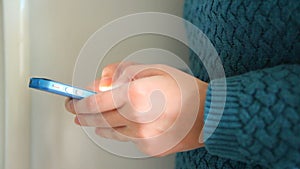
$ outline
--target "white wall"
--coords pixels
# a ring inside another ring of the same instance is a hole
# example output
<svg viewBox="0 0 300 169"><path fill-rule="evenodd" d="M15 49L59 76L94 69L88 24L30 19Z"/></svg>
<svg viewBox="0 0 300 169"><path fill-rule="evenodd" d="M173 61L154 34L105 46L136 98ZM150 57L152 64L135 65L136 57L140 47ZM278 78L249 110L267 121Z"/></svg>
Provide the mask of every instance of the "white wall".
<svg viewBox="0 0 300 169"><path fill-rule="evenodd" d="M4 168L4 137L5 133L4 124L4 114L5 110L4 105L4 61L3 42L3 13L2 9L3 5L2 4L2 0L0 0L0 168Z"/></svg>
<svg viewBox="0 0 300 169"><path fill-rule="evenodd" d="M30 149L30 99L28 86L29 69L28 56L29 58L28 44L27 9L25 6L24 0L3 0L3 34L4 60L3 64L4 72L4 81L2 81L2 86L4 83L4 118L2 117L5 120L4 125L5 129L4 138L4 162L0 165L3 165L5 169L16 169L20 168L25 169L29 169Z"/></svg>
<svg viewBox="0 0 300 169"><path fill-rule="evenodd" d="M90 35L102 26L111 21L119 17L132 13L150 11L160 11L182 16L183 0L29 0L30 52L31 76L44 76L68 83L72 81L72 75L75 62L81 48ZM31 138L31 168L34 169L95 169L104 168L116 169L120 168L125 169L133 169L148 168L163 169L174 168L174 156L157 159L149 159L137 160L118 157L106 152L99 148L89 140L80 127L73 124L73 116L65 111L64 106L64 98L35 91L32 91ZM106 60L106 63L117 61L138 49L149 47L159 47L167 49L182 56L186 61L187 51L181 45L174 41L155 36L145 36L144 38L136 37L131 39L115 48L109 55L110 59Z"/></svg>

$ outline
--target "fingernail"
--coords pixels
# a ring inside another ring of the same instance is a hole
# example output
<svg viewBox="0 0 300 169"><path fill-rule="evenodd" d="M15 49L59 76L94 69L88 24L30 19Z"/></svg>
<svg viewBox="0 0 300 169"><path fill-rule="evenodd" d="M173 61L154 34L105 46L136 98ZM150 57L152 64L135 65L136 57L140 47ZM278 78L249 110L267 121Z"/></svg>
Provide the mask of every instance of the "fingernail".
<svg viewBox="0 0 300 169"><path fill-rule="evenodd" d="M74 120L75 124L80 125L81 125L79 120L77 116L76 116Z"/></svg>
<svg viewBox="0 0 300 169"><path fill-rule="evenodd" d="M101 91L106 91L110 89L111 89L112 83L112 78L108 77L105 77L100 80L99 89Z"/></svg>
<svg viewBox="0 0 300 169"><path fill-rule="evenodd" d="M72 112L76 112L74 110L74 104L73 100L70 100L67 104L67 109Z"/></svg>

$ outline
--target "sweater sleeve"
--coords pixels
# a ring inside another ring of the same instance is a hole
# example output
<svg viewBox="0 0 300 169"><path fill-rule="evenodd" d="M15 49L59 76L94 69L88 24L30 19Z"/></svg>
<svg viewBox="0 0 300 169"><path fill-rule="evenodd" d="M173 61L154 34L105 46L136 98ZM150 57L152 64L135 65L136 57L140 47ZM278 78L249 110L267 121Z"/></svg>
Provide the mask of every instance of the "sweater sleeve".
<svg viewBox="0 0 300 169"><path fill-rule="evenodd" d="M222 95L224 88L219 86L222 84L220 79L216 79L210 82L207 93L205 108L205 116L204 135L205 147L211 154L235 160L259 164L271 168L300 168L300 65L282 65L271 68L255 71L240 75L226 78L226 94ZM223 100L217 98L225 96L226 100L224 109L212 99L213 91L218 94L214 94L215 100Z"/></svg>

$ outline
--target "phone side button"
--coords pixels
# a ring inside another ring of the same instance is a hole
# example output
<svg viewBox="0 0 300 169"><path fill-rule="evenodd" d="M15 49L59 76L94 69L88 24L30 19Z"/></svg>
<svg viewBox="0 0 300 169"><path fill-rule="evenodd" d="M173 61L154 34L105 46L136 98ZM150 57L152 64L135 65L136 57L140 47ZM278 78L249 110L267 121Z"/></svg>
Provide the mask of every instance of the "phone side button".
<svg viewBox="0 0 300 169"><path fill-rule="evenodd" d="M70 87L66 87L65 91L69 94L74 95L74 89Z"/></svg>

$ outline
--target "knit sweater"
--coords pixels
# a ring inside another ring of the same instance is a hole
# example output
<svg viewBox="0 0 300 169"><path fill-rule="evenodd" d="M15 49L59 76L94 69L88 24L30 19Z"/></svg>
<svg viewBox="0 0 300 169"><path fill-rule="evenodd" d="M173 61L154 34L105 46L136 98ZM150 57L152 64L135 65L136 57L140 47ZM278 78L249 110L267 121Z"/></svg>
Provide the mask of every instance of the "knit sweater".
<svg viewBox="0 0 300 169"><path fill-rule="evenodd" d="M206 136L205 147L176 154L176 169L198 169L219 168L228 169L235 168L239 169L248 168L273 168L277 169L292 168L300 168L300 18L300 0L185 0L184 17L203 31L215 47L222 61L226 75L226 101L224 111L220 112L220 107L212 102L211 95L212 90L219 92L222 79L209 79L207 72L201 61L195 53L191 53L190 60L190 65L196 77L209 83L206 99L205 108L204 138ZM223 113L219 124L215 127L214 114ZM192 40L193 32L187 32L192 43L197 43Z"/></svg>

